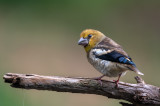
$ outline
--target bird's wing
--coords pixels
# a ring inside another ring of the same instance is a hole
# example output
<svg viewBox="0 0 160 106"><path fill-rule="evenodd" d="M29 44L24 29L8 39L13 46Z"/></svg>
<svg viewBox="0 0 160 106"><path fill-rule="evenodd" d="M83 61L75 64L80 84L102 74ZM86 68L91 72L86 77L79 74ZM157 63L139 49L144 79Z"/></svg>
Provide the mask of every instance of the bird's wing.
<svg viewBox="0 0 160 106"><path fill-rule="evenodd" d="M96 48L93 48L93 53L97 59L98 58L104 60L106 60L119 63L131 65L135 66L134 62L132 60L128 55L122 48L121 46L111 39L106 37L106 38L103 39L99 44L94 47Z"/></svg>
<svg viewBox="0 0 160 106"><path fill-rule="evenodd" d="M100 59L109 61L118 63L125 64L127 68L133 71L134 71L140 75L145 75L142 73L137 69L135 64L125 51L122 49L123 48L111 39L109 38L107 39L105 39L101 41L97 46L96 44L96 47L92 49L93 56L94 54L95 56L95 57Z"/></svg>
<svg viewBox="0 0 160 106"><path fill-rule="evenodd" d="M114 62L125 64L131 65L135 66L135 65L131 58L130 57L123 54L122 54L115 49L109 49L100 47L102 48L95 47L97 48L95 48L92 50L93 54L94 56L95 54L95 57L100 59L109 61Z"/></svg>

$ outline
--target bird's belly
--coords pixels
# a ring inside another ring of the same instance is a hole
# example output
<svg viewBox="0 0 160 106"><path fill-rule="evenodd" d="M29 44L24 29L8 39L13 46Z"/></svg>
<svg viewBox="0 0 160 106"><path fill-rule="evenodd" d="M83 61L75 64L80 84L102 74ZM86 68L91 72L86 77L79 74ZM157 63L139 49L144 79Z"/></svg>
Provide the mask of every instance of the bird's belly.
<svg viewBox="0 0 160 106"><path fill-rule="evenodd" d="M95 68L104 75L108 76L109 77L115 77L120 76L118 75L122 73L123 75L126 71L126 68L119 64L114 62L103 60L95 58L93 59L88 59L89 61L93 66Z"/></svg>

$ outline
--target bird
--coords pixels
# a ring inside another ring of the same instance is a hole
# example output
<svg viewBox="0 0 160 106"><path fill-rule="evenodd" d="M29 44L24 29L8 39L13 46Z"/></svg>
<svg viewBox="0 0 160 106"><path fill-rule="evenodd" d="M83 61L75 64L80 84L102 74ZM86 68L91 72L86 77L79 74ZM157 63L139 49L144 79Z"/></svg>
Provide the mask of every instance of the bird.
<svg viewBox="0 0 160 106"><path fill-rule="evenodd" d="M118 79L116 80L115 81L117 87L121 76L123 76L125 75L127 71L132 71L140 75L144 75L143 73L139 71L135 64L132 60L130 56L124 51L121 45L120 45L110 38L106 36L101 32L97 30L91 29L86 29L81 32L79 42L78 40L78 45L79 45L83 46L86 52L88 61L94 68L102 74L100 77L96 77L95 79L101 81L101 80L104 76L111 77L118 77Z"/></svg>

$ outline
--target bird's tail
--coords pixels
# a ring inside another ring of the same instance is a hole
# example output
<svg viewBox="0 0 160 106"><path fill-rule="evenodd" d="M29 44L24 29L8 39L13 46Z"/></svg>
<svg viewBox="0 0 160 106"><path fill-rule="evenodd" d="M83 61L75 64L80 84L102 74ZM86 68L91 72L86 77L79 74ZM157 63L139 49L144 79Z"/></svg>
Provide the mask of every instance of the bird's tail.
<svg viewBox="0 0 160 106"><path fill-rule="evenodd" d="M128 67L129 69L135 72L140 75L145 75L143 73L139 71L136 67L132 66Z"/></svg>

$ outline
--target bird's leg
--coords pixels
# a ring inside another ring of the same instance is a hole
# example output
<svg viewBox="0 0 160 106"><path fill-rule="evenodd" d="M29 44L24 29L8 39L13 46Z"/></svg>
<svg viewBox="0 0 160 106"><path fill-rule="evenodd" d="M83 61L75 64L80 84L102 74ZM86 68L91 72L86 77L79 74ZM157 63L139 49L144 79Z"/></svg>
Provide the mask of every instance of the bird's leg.
<svg viewBox="0 0 160 106"><path fill-rule="evenodd" d="M118 80L115 81L116 85L116 88L118 88L118 84L121 76L123 74L119 74Z"/></svg>
<svg viewBox="0 0 160 106"><path fill-rule="evenodd" d="M102 83L101 79L106 75L102 75L102 76L94 78L92 79L97 80L98 80L102 87Z"/></svg>
<svg viewBox="0 0 160 106"><path fill-rule="evenodd" d="M100 80L106 75L102 75L102 76L94 78L96 80Z"/></svg>

